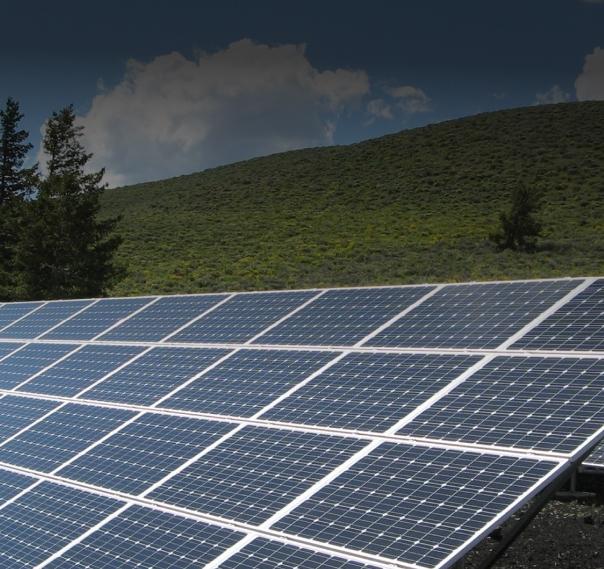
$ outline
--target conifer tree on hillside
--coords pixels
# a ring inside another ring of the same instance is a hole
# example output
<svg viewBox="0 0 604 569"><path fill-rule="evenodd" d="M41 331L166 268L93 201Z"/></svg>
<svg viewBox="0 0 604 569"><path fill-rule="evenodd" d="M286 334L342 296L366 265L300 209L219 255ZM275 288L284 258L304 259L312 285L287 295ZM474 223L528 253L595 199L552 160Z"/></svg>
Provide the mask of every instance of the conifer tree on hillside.
<svg viewBox="0 0 604 569"><path fill-rule="evenodd" d="M81 141L83 127L77 125L74 109L71 105L53 114L47 122L43 142L43 150L48 157L47 166L47 176L41 181L36 198L28 204L21 240L18 248L17 259L22 276L22 285L26 298L65 298L97 296L104 294L107 287L119 273L114 262L114 255L122 240L112 233L118 219L99 220L100 197L104 189L102 182L104 170L90 173L85 170L91 154L86 153Z"/></svg>
<svg viewBox="0 0 604 569"><path fill-rule="evenodd" d="M4 107L0 111L0 300L12 300L15 295L15 280L14 254L19 236L20 221L25 198L31 194L37 181L37 164L29 168L23 167L27 154L33 146L27 142L28 132L19 128L19 124L23 117L18 102L9 97Z"/></svg>

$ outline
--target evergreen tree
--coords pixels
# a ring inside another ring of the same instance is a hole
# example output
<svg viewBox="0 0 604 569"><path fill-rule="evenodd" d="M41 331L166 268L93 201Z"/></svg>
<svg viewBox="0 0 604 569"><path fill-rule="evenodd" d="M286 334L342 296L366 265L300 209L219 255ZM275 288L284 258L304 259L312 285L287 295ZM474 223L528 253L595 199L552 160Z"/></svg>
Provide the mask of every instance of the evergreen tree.
<svg viewBox="0 0 604 569"><path fill-rule="evenodd" d="M104 170L87 174L86 166L92 154L86 153L81 143L82 127L77 125L74 107L70 106L52 114L47 123L43 143L44 151L48 157L47 176L40 184L36 198L29 203L21 241L19 245L17 259L22 275L22 284L25 296L29 298L63 298L102 295L108 286L119 273L114 263L114 254L122 240L112 233L118 220L114 219L99 220L100 198L105 186L101 184Z"/></svg>
<svg viewBox="0 0 604 569"><path fill-rule="evenodd" d="M509 211L500 213L500 230L489 237L497 245L500 250L509 249L528 252L536 250L536 240L541 231L541 224L534 217L540 207L540 197L535 191L531 191L526 187L521 185L516 187L512 195L512 203Z"/></svg>

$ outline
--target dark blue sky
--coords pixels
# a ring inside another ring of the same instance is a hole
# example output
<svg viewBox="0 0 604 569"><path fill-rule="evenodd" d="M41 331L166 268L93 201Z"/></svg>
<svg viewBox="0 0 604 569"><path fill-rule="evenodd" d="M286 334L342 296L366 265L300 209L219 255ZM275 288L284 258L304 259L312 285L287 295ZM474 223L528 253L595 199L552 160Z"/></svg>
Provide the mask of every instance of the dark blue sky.
<svg viewBox="0 0 604 569"><path fill-rule="evenodd" d="M346 143L436 121L496 109L578 98L574 83L583 70L587 56L604 45L604 2L569 0L485 2L481 1L363 2L180 2L159 3L105 0L92 9L82 1L4 5L2 18L14 22L0 34L0 98L12 96L20 100L34 144L38 142L40 126L51 111L73 101L81 116L88 116L95 94L109 95L124 79L126 62L132 58L147 66L159 56L177 52L194 63L204 51L213 65L197 69L192 94L164 94L149 107L155 115L166 113L165 126L139 131L131 144L157 139L162 147L149 150L169 159L173 145L175 155L189 154L186 160L174 160L150 170L134 166L129 173L98 140L111 144L107 124L143 106L166 86L157 80L163 71L152 66L138 69L139 76L126 90L135 98L129 103L115 93L87 123L92 146L118 175L115 181L130 181L189 171L260 153L310 144ZM230 66L233 58L247 66L260 52L254 46L306 45L304 57L310 68L286 80L287 54L272 50L262 61L263 68L275 66L267 76L275 86L297 81L296 89L258 89L251 77L241 83L233 100L233 78L226 87L220 77L220 65ZM365 83L341 76L334 87L327 75L312 86L315 74L340 69L364 73ZM248 37L253 44L226 58L217 57L232 43ZM166 82L174 82L174 91L187 84L190 70L179 73L166 72ZM229 132L240 141L237 152L219 151L221 141ZM302 128L300 123L313 123L327 125L323 131ZM205 132L203 145L191 132L196 128ZM300 108L300 118L289 125L289 118ZM142 113L140 124L156 121ZM280 106L284 98L301 103ZM275 143L258 145L258 140L270 140ZM121 140L128 134L125 128L119 134ZM133 165L142 156L131 155ZM263 125L276 123L264 133ZM144 81L153 72L153 81Z"/></svg>

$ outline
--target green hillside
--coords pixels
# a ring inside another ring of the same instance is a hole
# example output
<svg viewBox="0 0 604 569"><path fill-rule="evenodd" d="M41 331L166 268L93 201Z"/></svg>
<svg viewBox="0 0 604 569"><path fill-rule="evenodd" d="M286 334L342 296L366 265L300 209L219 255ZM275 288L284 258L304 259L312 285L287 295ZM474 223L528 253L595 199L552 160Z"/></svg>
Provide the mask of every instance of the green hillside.
<svg viewBox="0 0 604 569"><path fill-rule="evenodd" d="M415 129L353 145L302 150L255 159L186 176L106 191L103 211L108 215L122 214L120 230L125 239L119 256L129 273L111 294L167 293L276 288L547 277L604 273L604 101L533 107L489 113ZM487 238L518 181L542 189L544 237L536 254L497 252Z"/></svg>

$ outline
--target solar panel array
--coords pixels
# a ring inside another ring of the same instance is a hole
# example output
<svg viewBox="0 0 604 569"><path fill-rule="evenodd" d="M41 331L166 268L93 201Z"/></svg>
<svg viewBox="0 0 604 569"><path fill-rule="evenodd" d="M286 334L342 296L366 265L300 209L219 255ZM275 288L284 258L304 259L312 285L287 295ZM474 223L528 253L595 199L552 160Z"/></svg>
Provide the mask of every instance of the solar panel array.
<svg viewBox="0 0 604 569"><path fill-rule="evenodd" d="M303 569L440 568L450 566L525 503L592 451L604 434L604 278L552 280L18 303L0 305L0 564L4 568L224 568ZM586 461L604 467L604 458L595 451Z"/></svg>

